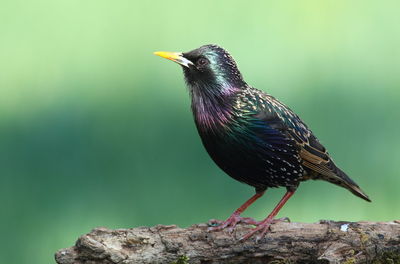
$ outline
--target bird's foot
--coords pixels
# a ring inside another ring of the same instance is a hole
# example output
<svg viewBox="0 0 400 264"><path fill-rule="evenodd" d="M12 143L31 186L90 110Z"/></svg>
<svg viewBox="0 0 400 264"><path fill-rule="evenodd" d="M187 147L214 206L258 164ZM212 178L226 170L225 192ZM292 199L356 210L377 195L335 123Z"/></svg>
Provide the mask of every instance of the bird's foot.
<svg viewBox="0 0 400 264"><path fill-rule="evenodd" d="M261 223L255 228L248 233L242 237L241 236L240 241L244 241L248 239L258 232L261 231L261 232L256 238L256 242L257 242L262 239L265 235L270 229L271 223L272 225L272 220L266 219L270 221L264 221Z"/></svg>
<svg viewBox="0 0 400 264"><path fill-rule="evenodd" d="M240 241L244 241L248 239L258 232L261 231L261 232L256 238L256 242L260 241L265 235L266 233L270 231L270 226L273 224L284 221L289 222L290 222L290 219L288 217L284 217L282 218L274 219L270 219L268 218L258 223L256 227L248 233L242 237L241 236Z"/></svg>
<svg viewBox="0 0 400 264"><path fill-rule="evenodd" d="M262 222L257 221L252 218L248 217L241 217L240 215L233 213L228 219L224 221L213 219L209 220L209 224L210 226L207 231L219 231L228 228L227 231L231 234L238 223L243 223L251 225L258 225Z"/></svg>

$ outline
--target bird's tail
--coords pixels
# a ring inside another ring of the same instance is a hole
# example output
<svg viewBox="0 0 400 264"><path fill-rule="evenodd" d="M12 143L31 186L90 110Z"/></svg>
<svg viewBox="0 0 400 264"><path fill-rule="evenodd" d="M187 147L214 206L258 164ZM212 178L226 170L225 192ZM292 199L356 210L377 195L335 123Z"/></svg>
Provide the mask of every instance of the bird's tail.
<svg viewBox="0 0 400 264"><path fill-rule="evenodd" d="M336 170L336 175L337 175L339 179L336 178L332 183L339 185L347 189L355 195L369 202L371 202L371 201L368 196L364 192L350 177L348 177L346 173L341 170L337 167L336 166L337 172Z"/></svg>

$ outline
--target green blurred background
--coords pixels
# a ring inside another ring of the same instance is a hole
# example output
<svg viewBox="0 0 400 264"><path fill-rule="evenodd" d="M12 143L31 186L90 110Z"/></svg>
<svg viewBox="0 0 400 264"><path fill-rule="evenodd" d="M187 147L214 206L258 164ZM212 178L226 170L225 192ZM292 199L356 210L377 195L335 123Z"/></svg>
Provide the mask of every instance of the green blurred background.
<svg viewBox="0 0 400 264"><path fill-rule="evenodd" d="M0 147L1 169L0 196L2 212L0 222L1 246L0 263L54 263L53 254L58 249L73 245L77 237L95 227L126 228L144 225L171 224L186 226L213 218L224 219L253 193L253 189L229 178L215 166L202 147L191 116L188 96L180 69L177 65L152 55L155 50L187 51L214 42L226 48L234 55L245 78L249 83L274 95L295 110L313 130L330 151L336 162L369 194L374 203L367 203L345 190L323 182L305 182L279 215L290 217L292 221L314 222L320 219L385 221L399 218L400 110L400 34L399 1L338 0L264 1L138 1L70 0L2 1L0 10ZM262 220L284 193L284 189L270 189L266 196L249 209L246 214Z"/></svg>

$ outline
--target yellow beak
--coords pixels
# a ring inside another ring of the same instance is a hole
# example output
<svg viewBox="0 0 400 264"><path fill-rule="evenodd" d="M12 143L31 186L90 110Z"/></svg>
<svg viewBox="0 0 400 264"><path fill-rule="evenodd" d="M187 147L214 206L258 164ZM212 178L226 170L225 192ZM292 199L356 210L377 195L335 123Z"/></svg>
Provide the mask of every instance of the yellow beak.
<svg viewBox="0 0 400 264"><path fill-rule="evenodd" d="M182 55L182 53L176 52L168 52L161 51L157 52L154 52L155 55L171 60L183 66L188 67L190 66L188 65L193 65L193 63Z"/></svg>

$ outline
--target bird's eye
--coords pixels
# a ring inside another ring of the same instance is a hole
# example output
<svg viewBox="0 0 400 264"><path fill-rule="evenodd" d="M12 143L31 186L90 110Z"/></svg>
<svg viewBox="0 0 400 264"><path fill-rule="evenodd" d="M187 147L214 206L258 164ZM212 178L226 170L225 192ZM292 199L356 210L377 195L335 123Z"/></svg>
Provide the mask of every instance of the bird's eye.
<svg viewBox="0 0 400 264"><path fill-rule="evenodd" d="M199 67L203 67L209 64L209 62L206 58L203 57L199 58L196 62L196 66Z"/></svg>

